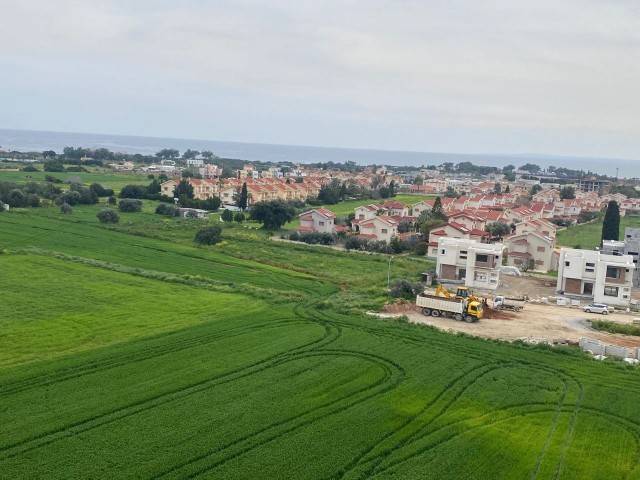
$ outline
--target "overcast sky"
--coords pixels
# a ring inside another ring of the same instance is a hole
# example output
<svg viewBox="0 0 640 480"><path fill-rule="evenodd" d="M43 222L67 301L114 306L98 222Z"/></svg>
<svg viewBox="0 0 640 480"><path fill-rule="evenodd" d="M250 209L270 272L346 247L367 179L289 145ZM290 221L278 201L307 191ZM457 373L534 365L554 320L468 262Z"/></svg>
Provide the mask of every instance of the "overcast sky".
<svg viewBox="0 0 640 480"><path fill-rule="evenodd" d="M0 128L72 131L274 143L468 153L539 153L640 158L640 2L636 0L441 0L283 1L275 0L181 1L133 1L1 0L2 38L0 42Z"/></svg>

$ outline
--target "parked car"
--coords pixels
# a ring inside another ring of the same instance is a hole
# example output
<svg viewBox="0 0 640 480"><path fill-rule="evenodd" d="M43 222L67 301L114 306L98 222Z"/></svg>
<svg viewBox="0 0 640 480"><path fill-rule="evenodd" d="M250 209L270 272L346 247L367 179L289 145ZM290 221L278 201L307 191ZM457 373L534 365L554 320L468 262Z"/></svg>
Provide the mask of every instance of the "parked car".
<svg viewBox="0 0 640 480"><path fill-rule="evenodd" d="M500 269L500 273L507 275L517 276L521 276L522 274L519 268L518 268L514 266L501 266Z"/></svg>
<svg viewBox="0 0 640 480"><path fill-rule="evenodd" d="M599 313L605 315L609 314L609 308L606 304L602 304L594 303L584 307L584 311L588 313Z"/></svg>

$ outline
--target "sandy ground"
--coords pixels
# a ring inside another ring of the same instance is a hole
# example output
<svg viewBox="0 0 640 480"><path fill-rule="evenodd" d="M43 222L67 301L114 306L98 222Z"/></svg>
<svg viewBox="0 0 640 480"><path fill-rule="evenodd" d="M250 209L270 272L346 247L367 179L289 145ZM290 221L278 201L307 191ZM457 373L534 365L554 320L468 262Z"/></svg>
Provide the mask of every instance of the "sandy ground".
<svg viewBox="0 0 640 480"><path fill-rule="evenodd" d="M561 307L554 304L536 303L541 297L555 297L555 279L542 277L528 276L517 277L501 276L501 287L494 293L486 296L490 299L496 294L509 295L528 295L532 301L527 303L521 312L499 311L485 308L485 317L476 323L457 322L451 318L428 317L422 315L419 308L410 302L402 305L389 305L380 315L384 317L398 317L404 314L413 322L431 325L443 330L453 332L462 332L480 337L500 339L512 341L518 339L535 342L562 342L577 343L580 338L585 337L599 340L604 343L627 347L640 347L640 337L615 334L593 330L587 320L596 319L631 324L634 317L640 317L640 313L612 313L605 315L585 313L581 307ZM483 292L477 291L478 296L484 296Z"/></svg>

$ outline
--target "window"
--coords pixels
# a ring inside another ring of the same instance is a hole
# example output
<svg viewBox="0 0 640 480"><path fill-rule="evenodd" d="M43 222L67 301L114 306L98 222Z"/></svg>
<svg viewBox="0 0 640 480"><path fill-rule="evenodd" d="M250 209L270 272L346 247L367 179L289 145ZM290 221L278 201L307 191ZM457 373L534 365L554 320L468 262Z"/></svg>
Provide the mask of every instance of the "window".
<svg viewBox="0 0 640 480"><path fill-rule="evenodd" d="M537 252L545 252L545 250L546 250L544 246L538 246L537 248Z"/></svg>
<svg viewBox="0 0 640 480"><path fill-rule="evenodd" d="M618 297L618 287L609 286L605 286L604 289L604 294L605 296L609 296Z"/></svg>
<svg viewBox="0 0 640 480"><path fill-rule="evenodd" d="M484 263L488 262L488 255L484 254L476 254L476 262L479 262Z"/></svg>
<svg viewBox="0 0 640 480"><path fill-rule="evenodd" d="M591 267L591 268L595 267L595 263L593 263L587 262L586 265L586 267Z"/></svg>
<svg viewBox="0 0 640 480"><path fill-rule="evenodd" d="M542 260L536 260L535 263L537 265L543 265L544 263L544 261Z"/></svg>
<svg viewBox="0 0 640 480"><path fill-rule="evenodd" d="M569 261L565 261L565 267L569 267L570 266L570 262Z"/></svg>
<svg viewBox="0 0 640 480"><path fill-rule="evenodd" d="M615 267L607 267L606 272L606 277L608 278L612 278L616 279L620 278L620 269Z"/></svg>
<svg viewBox="0 0 640 480"><path fill-rule="evenodd" d="M386 234L388 231L388 229L383 229L380 231L384 234Z"/></svg>
<svg viewBox="0 0 640 480"><path fill-rule="evenodd" d="M442 256L443 255L446 253L445 249L442 249L441 252Z"/></svg>
<svg viewBox="0 0 640 480"><path fill-rule="evenodd" d="M319 223L320 226L324 226L325 224L325 222L321 221Z"/></svg>
<svg viewBox="0 0 640 480"><path fill-rule="evenodd" d="M593 295L593 288L594 284L590 282L585 282L583 286L583 294L588 295Z"/></svg>

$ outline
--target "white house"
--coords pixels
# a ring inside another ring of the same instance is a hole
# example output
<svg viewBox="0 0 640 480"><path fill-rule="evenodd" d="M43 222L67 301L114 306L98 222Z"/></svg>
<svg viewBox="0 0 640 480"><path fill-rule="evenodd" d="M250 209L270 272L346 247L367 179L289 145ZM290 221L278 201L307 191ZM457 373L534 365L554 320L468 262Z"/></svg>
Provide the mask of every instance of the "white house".
<svg viewBox="0 0 640 480"><path fill-rule="evenodd" d="M513 234L503 237L504 245L507 252L507 265L521 268L526 267L527 269L546 272L557 268L557 256L554 252L555 247L555 243L554 239L544 236L534 231L528 231L518 234Z"/></svg>
<svg viewBox="0 0 640 480"><path fill-rule="evenodd" d="M465 286L473 288L496 289L499 283L499 271L502 261L502 244L483 244L472 240L441 238L438 243L437 264L437 275L442 281L453 280L463 281Z"/></svg>
<svg viewBox="0 0 640 480"><path fill-rule="evenodd" d="M201 159L186 159L186 165L190 167L203 167L204 165L204 161Z"/></svg>
<svg viewBox="0 0 640 480"><path fill-rule="evenodd" d="M391 238L397 235L398 222L390 216L382 215L363 221L358 222L359 237L366 238L381 241L390 242Z"/></svg>
<svg viewBox="0 0 640 480"><path fill-rule="evenodd" d="M409 215L409 210L408 206L399 202L393 201L388 201L383 204L383 208L384 208L388 211L390 216L396 216L405 217Z"/></svg>
<svg viewBox="0 0 640 480"><path fill-rule="evenodd" d="M435 202L435 201L431 200L431 201L424 200L422 201L417 203L412 206L412 215L418 217L422 212L427 211L431 211Z"/></svg>
<svg viewBox="0 0 640 480"><path fill-rule="evenodd" d="M626 307L630 304L633 273L635 266L632 255L612 255L604 254L599 251L563 248L560 252L558 269L557 290L560 294L588 298L596 302Z"/></svg>
<svg viewBox="0 0 640 480"><path fill-rule="evenodd" d="M300 221L300 225L297 231L306 232L333 233L336 231L335 226L335 214L328 210L320 208L310 210L299 215Z"/></svg>

